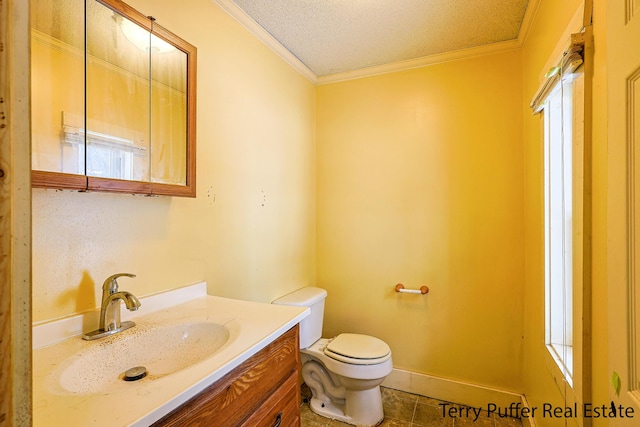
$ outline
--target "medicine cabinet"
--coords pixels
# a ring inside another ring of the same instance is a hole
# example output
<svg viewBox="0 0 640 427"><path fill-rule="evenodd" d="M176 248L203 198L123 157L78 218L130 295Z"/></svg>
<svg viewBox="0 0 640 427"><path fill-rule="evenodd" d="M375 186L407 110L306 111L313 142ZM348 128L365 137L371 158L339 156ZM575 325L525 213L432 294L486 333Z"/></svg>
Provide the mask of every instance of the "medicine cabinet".
<svg viewBox="0 0 640 427"><path fill-rule="evenodd" d="M158 24L154 18L141 13L119 0L31 0L32 150L32 187L195 197L196 139L196 48Z"/></svg>

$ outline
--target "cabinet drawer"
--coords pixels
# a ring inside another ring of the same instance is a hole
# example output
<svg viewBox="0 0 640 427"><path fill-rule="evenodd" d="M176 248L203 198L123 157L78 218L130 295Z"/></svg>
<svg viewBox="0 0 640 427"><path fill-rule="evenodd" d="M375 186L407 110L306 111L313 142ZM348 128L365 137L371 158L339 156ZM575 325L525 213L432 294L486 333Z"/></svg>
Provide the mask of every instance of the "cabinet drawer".
<svg viewBox="0 0 640 427"><path fill-rule="evenodd" d="M220 427L241 425L246 418L260 410L262 403L280 393L276 393L284 382L290 387L289 379L293 376L297 387L299 360L298 327L297 325L218 381L190 400L157 422L152 426L213 426Z"/></svg>
<svg viewBox="0 0 640 427"><path fill-rule="evenodd" d="M272 427L276 426L285 427L293 426L298 424L300 400L299 394L298 373L294 372L289 377L256 411L247 419L243 422L242 427Z"/></svg>

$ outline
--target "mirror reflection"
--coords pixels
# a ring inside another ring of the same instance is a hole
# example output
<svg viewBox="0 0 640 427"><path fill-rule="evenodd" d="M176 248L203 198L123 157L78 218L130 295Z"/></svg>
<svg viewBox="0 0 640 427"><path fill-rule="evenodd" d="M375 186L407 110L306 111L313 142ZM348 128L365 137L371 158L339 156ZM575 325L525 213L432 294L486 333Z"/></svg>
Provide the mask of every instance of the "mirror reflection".
<svg viewBox="0 0 640 427"><path fill-rule="evenodd" d="M32 168L38 170L85 175L84 155L80 156L78 144L84 142L84 133L73 135L64 132L63 123L63 115L79 118L81 125L76 127L83 129L84 103L84 13L82 4L75 0L39 0L32 2L31 57L32 111ZM76 159L67 163L63 159Z"/></svg>
<svg viewBox="0 0 640 427"><path fill-rule="evenodd" d="M192 184L196 177L190 169L195 167L193 139L194 117L189 116L189 102L194 102L194 90L189 91L189 74L190 60L188 51L179 47L183 41L155 23L154 19L140 14L118 0L86 0L86 17L84 0L33 0L32 33L33 124L32 143L33 170L87 176L87 189L111 189L104 181L92 181L91 177L103 179L127 180L153 184L185 186ZM93 188L91 182L101 183ZM84 31L86 18L86 46ZM192 53L195 62L195 47Z"/></svg>
<svg viewBox="0 0 640 427"><path fill-rule="evenodd" d="M90 176L145 181L149 181L150 107L150 80L149 76L150 58L148 49L143 50L128 41L122 28L128 28L130 36L149 41L149 32L97 2L91 0L87 3L86 70L86 174ZM123 21L129 24L124 26Z"/></svg>
<svg viewBox="0 0 640 427"><path fill-rule="evenodd" d="M154 166L151 170L151 181L156 183L177 184L186 184L186 174L187 154L185 141L187 140L187 58L185 53L179 50L152 34L151 39L151 135L151 162Z"/></svg>

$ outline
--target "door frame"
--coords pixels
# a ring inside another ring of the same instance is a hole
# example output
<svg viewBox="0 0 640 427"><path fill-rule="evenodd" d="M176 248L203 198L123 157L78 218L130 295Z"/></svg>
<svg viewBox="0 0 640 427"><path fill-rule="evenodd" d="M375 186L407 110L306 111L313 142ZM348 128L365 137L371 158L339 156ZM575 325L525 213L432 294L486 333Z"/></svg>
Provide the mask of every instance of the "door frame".
<svg viewBox="0 0 640 427"><path fill-rule="evenodd" d="M5 0L0 2L0 62L0 182L0 302L0 379L0 426L28 426L32 424L31 337L31 185L30 118L29 1L19 0Z"/></svg>

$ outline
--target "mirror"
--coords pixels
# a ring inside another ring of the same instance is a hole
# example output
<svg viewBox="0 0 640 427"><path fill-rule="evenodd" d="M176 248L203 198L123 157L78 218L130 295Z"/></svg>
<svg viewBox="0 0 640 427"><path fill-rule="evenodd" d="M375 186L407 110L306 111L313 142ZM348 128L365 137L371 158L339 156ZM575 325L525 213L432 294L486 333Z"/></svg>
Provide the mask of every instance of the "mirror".
<svg viewBox="0 0 640 427"><path fill-rule="evenodd" d="M195 126L196 48L155 23L155 18L145 16L119 0L32 0L32 174L34 187L54 188L195 197Z"/></svg>

